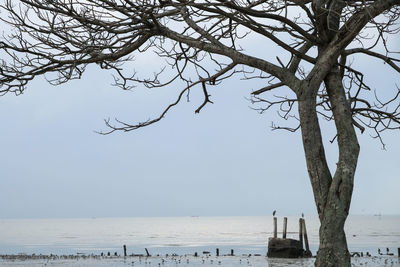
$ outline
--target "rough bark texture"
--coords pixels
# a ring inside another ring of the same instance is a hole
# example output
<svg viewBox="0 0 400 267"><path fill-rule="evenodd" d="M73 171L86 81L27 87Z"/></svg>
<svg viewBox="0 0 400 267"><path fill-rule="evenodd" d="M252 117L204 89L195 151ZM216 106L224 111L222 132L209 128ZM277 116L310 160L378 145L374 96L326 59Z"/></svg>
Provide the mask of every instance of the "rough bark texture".
<svg viewBox="0 0 400 267"><path fill-rule="evenodd" d="M353 189L354 178L359 152L359 146L352 122L352 116L349 103L346 99L345 92L342 83L342 78L338 68L334 68L326 77L325 82L332 106L332 111L334 116L337 133L339 152L339 161L327 197L327 201L322 215L320 233L320 244L316 262L316 266L350 266L350 255L348 251L344 227L345 222L349 211Z"/></svg>
<svg viewBox="0 0 400 267"><path fill-rule="evenodd" d="M316 103L315 88L302 88L303 94L299 96L299 111L303 142L305 152L308 171L313 190L321 225L319 234L320 240L319 250L317 255L316 266L334 266L341 267L350 266L350 255L348 251L344 227L345 222L348 215L353 188L353 184L359 151L359 147L357 139L352 123L352 116L349 103L346 99L341 76L338 69L336 69L328 74L325 80L327 91L331 101L332 109L336 125L339 150L339 159L334 177L332 179L330 171L327 165L317 114L315 107Z"/></svg>
<svg viewBox="0 0 400 267"><path fill-rule="evenodd" d="M354 176L356 168L359 151L359 146L352 122L352 116L349 103L346 99L345 92L342 83L342 78L338 68L334 68L325 78L325 83L330 100L337 130L337 138L339 150L339 159L334 177L332 178L326 161L316 109L316 95L311 92L316 92L316 88L302 88L303 95L299 95L299 110L303 142L305 152L308 171L313 190L321 225L319 234L320 238L319 250L317 255L316 266L332 266L343 267L350 266L350 255L348 251L344 227L350 206L351 199L353 188Z"/></svg>
<svg viewBox="0 0 400 267"><path fill-rule="evenodd" d="M332 178L327 164L321 133L316 110L316 96L312 91L316 90L303 90L307 92L299 96L299 112L302 135L303 145L305 152L306 162L310 180L312 185L315 201L320 219L324 218L322 217L327 198L326 197L328 193Z"/></svg>

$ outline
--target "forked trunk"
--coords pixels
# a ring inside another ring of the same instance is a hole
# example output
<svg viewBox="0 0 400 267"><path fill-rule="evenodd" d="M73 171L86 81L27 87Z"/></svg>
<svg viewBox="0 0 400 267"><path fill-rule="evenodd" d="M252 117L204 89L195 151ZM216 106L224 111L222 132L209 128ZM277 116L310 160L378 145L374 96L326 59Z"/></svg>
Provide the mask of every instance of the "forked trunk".
<svg viewBox="0 0 400 267"><path fill-rule="evenodd" d="M359 152L359 146L352 122L352 116L349 103L346 98L344 89L342 83L342 77L338 68L331 71L324 80L331 105L337 131L337 140L339 151L339 157L336 170L333 179L327 164L316 109L316 93L319 88L303 88L302 93L298 95L299 103L299 111L303 143L308 171L321 224L319 233L320 243L315 266L320 267L345 267L350 266L350 256L347 245L346 236L344 230L344 225L348 215L353 189L354 178Z"/></svg>

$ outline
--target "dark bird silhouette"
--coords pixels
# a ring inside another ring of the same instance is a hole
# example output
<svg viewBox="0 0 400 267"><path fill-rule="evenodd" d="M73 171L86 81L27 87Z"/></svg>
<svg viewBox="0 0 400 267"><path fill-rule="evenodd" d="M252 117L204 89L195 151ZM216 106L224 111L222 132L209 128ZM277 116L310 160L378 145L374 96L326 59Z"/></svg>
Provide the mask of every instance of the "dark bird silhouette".
<svg viewBox="0 0 400 267"><path fill-rule="evenodd" d="M274 210L272 215L275 216L276 212L276 210Z"/></svg>
<svg viewBox="0 0 400 267"><path fill-rule="evenodd" d="M304 218L304 213L301 214L302 218Z"/></svg>

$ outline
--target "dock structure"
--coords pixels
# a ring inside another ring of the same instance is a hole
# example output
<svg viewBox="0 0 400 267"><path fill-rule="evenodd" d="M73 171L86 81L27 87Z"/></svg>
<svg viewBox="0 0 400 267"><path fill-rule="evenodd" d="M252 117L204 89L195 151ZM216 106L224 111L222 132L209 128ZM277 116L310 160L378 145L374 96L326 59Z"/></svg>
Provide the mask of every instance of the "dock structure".
<svg viewBox="0 0 400 267"><path fill-rule="evenodd" d="M273 223L274 227L273 232L273 237L269 238L268 243L268 249L267 256L273 258L290 258L309 257L313 256L309 248L307 232L304 218L299 218L299 240L296 239L286 238L287 228L287 217L284 217L283 221L283 225L282 238L277 238L277 219L274 215L273 219ZM305 249L304 251L303 242L305 243Z"/></svg>

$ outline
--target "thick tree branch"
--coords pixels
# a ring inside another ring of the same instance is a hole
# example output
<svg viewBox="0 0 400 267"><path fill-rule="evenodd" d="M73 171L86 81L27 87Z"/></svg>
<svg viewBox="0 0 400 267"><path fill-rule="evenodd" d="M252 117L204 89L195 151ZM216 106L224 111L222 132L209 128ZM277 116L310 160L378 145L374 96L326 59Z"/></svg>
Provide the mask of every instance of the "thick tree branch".
<svg viewBox="0 0 400 267"><path fill-rule="evenodd" d="M355 49L351 49L345 50L344 54L347 55L355 54L357 53L361 53L377 58L382 60L390 66L395 70L400 73L400 66L395 63L400 64L400 59L386 56L381 54L367 49L361 48L353 48Z"/></svg>

